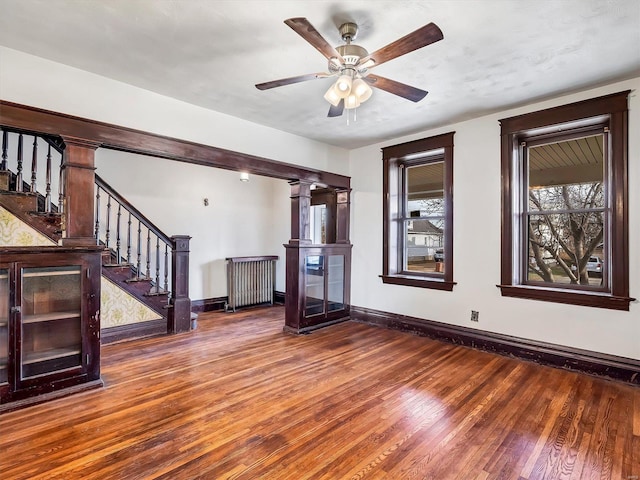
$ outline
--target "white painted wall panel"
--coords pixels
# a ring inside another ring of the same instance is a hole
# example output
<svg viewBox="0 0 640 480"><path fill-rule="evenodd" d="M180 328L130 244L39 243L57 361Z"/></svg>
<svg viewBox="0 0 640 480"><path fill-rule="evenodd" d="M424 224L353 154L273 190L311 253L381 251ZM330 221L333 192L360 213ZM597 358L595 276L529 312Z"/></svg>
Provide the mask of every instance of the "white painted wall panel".
<svg viewBox="0 0 640 480"><path fill-rule="evenodd" d="M638 301L631 303L630 312L624 312L503 297L496 286L500 281L500 132L499 119L625 90L631 89L629 121L629 191L631 296L640 298L640 134L640 99L636 93L640 88L640 78L627 81L455 124L351 151L350 162L353 189L352 218L353 265L352 304L359 306L542 341L640 359L640 306ZM383 284L378 276L382 271L382 164L380 148L455 130L454 165L454 279L457 283L452 292ZM479 323L470 323L470 313L472 309L480 312Z"/></svg>

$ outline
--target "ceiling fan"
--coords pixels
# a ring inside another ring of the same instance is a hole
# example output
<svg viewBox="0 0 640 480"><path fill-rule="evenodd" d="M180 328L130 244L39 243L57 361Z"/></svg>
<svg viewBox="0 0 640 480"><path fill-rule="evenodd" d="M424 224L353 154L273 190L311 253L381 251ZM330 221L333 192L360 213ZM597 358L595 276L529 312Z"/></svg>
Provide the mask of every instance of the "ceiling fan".
<svg viewBox="0 0 640 480"><path fill-rule="evenodd" d="M363 47L351 43L356 37L358 29L357 24L350 22L340 25L339 31L345 44L335 48L330 45L305 17L287 19L284 22L328 59L328 71L297 76L256 84L256 88L263 90L320 78L337 77L336 82L329 88L324 97L331 105L327 117L336 117L342 115L344 109L356 108L370 97L372 93L371 87L380 89L415 102L419 101L426 96L428 92L393 80L369 73L372 68L393 59L443 39L442 31L435 23L430 23L370 54Z"/></svg>

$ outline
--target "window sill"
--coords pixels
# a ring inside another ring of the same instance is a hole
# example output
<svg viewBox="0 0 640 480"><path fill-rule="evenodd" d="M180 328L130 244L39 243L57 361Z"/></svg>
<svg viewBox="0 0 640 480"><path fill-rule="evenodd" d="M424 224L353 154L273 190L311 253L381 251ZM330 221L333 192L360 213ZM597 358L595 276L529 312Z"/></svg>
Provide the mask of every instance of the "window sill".
<svg viewBox="0 0 640 480"><path fill-rule="evenodd" d="M501 290L502 296L567 304L609 309L618 310L629 311L629 303L636 298L616 296L599 292L569 291L565 290L516 285L497 285Z"/></svg>
<svg viewBox="0 0 640 480"><path fill-rule="evenodd" d="M432 278L403 275L380 275L380 277L385 284L389 284L409 286L433 289L447 291L452 291L456 282L449 281Z"/></svg>

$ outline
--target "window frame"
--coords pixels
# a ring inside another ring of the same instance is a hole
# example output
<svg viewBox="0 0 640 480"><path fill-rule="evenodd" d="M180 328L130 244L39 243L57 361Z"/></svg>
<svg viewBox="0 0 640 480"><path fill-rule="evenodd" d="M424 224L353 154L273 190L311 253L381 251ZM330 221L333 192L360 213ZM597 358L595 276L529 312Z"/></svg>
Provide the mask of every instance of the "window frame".
<svg viewBox="0 0 640 480"><path fill-rule="evenodd" d="M453 141L455 131L439 135L383 148L383 272L380 276L383 283L452 291L455 284L453 280ZM442 161L444 170L443 189L445 210L444 215L444 272L410 272L403 268L404 244L406 240L400 237L404 233L406 192L403 182L405 166L411 166ZM424 162L410 159L417 155L442 149L442 154L435 155Z"/></svg>
<svg viewBox="0 0 640 480"><path fill-rule="evenodd" d="M501 236L501 283L499 287L503 296L628 311L630 302L635 299L629 297L628 212L628 97L630 90L500 120L501 134L502 229ZM523 156L520 144L523 139L548 137L560 140L564 136L600 125L608 129L609 142L608 175L604 180L609 203L608 250L611 260L609 267L609 290L552 286L525 282L517 278L519 271L515 263L522 261L521 239L517 238L522 233L524 217L516 204L528 190L526 175L522 175Z"/></svg>

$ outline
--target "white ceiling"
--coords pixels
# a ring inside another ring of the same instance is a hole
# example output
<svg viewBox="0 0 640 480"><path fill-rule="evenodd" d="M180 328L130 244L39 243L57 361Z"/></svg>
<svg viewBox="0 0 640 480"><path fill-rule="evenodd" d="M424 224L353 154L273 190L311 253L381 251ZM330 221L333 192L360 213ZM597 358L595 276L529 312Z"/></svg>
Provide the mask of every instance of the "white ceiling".
<svg viewBox="0 0 640 480"><path fill-rule="evenodd" d="M640 0L439 0L427 1L345 0L339 2L316 0L0 0L0 44L264 125L342 147L353 148L596 85L640 75ZM334 47L342 43L336 27L348 20L361 26L356 42L371 52L428 23L435 22L444 33L444 40L380 65L372 72L429 91L427 97L417 104L377 89L370 100L357 109L357 120L347 124L347 116L327 118L329 104L322 98L333 79L320 79L264 91L256 90L254 84L291 76L327 70L325 58L282 22L290 17L306 17Z"/></svg>

